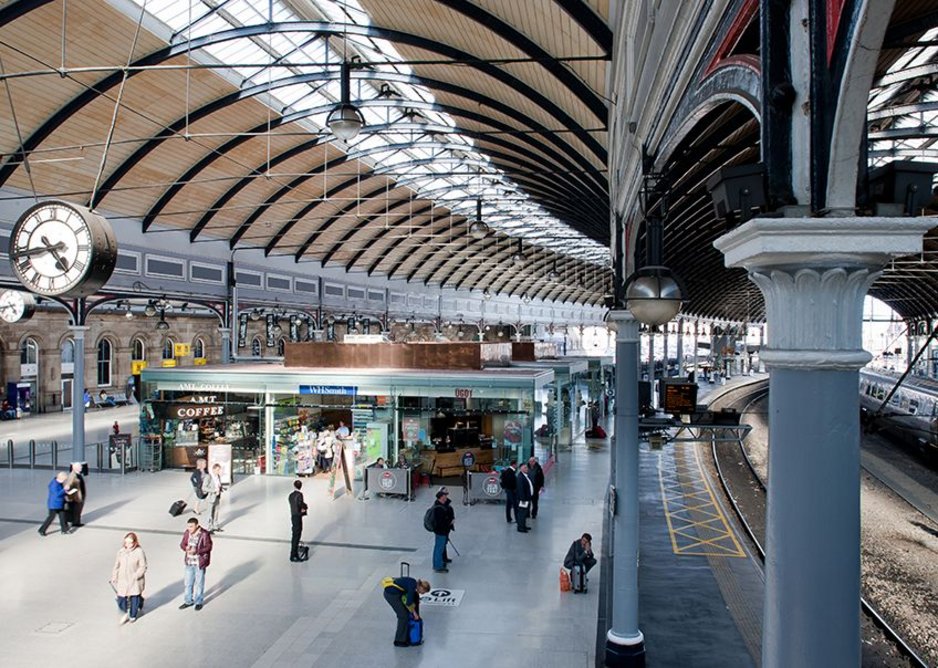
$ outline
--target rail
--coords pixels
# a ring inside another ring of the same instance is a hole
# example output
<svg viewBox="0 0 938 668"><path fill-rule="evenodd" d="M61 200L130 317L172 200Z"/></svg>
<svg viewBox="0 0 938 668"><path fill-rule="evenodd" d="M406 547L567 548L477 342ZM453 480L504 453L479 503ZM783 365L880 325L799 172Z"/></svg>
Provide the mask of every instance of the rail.
<svg viewBox="0 0 938 668"><path fill-rule="evenodd" d="M923 660L916 653L865 598L861 597L860 601L862 610L883 633L888 640L894 644L899 652L908 659L912 666L924 668L928 668L928 664ZM758 538L748 522L730 490L729 484L723 473L717 454L716 441L711 442L712 455L720 483L743 528L750 540L756 548L761 562L765 564L766 554ZM756 470L744 447L742 440L739 440L739 447L743 458L753 478L764 493L768 493L766 484ZM746 405L741 413L747 412L752 403L759 399L753 398ZM751 396L761 392L756 389Z"/></svg>
<svg viewBox="0 0 938 668"><path fill-rule="evenodd" d="M9 438L5 443L0 443L3 452L0 456L0 465L9 469L19 468L55 470L61 467L61 462L69 462L72 455L72 448L70 444L60 444L55 440L37 442L34 438L18 444ZM83 460L91 471L100 472L125 474L139 469L139 439L135 438L128 443L122 444L112 444L108 442L89 443L85 445L85 456Z"/></svg>

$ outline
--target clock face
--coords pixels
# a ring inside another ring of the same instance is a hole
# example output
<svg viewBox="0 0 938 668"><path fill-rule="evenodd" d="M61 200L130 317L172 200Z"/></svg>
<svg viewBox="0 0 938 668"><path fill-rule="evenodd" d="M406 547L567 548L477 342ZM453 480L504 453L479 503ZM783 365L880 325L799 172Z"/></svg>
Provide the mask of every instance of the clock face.
<svg viewBox="0 0 938 668"><path fill-rule="evenodd" d="M25 320L32 316L34 309L34 300L30 294L12 290L7 290L0 294L0 319L10 323L13 323Z"/></svg>
<svg viewBox="0 0 938 668"><path fill-rule="evenodd" d="M116 245L110 227L104 219L83 208L63 202L48 202L39 204L26 211L13 228L10 243L10 260L14 273L23 285L35 293L52 296L85 296L94 292L110 277L116 258Z"/></svg>

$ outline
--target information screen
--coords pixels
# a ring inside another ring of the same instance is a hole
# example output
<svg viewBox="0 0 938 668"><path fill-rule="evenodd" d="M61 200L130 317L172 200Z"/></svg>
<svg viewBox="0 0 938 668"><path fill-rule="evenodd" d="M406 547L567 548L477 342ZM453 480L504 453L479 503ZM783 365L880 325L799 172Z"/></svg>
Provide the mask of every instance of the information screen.
<svg viewBox="0 0 938 668"><path fill-rule="evenodd" d="M696 409L697 395L698 388L696 384L690 383L665 383L663 386L661 402L665 412L671 414L687 414L694 413Z"/></svg>

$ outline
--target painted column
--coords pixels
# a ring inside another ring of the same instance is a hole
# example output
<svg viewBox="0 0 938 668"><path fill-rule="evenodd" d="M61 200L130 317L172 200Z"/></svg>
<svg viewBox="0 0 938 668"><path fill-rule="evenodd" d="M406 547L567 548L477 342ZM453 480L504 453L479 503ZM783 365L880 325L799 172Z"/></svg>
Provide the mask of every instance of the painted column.
<svg viewBox="0 0 938 668"><path fill-rule="evenodd" d="M74 345L74 359L72 393L72 449L71 462L85 462L85 404L84 400L85 382L84 372L85 366L85 333L89 330L89 326L79 325L69 325L68 328L72 333Z"/></svg>
<svg viewBox="0 0 938 668"><path fill-rule="evenodd" d="M612 628L607 632L605 654L605 667L639 667L645 665L644 637L638 626L639 495L638 489L639 477L638 386L640 352L638 323L627 310L614 310L609 313L609 320L617 325L616 352L616 395L614 424L616 508L612 523L613 535L613 583Z"/></svg>
<svg viewBox="0 0 938 668"><path fill-rule="evenodd" d="M219 332L221 336L221 363L227 364L232 362L231 333L231 329L224 327L219 327Z"/></svg>
<svg viewBox="0 0 938 668"><path fill-rule="evenodd" d="M683 344L684 322L683 318L677 321L677 339L676 343L677 373L678 376L684 376L683 357Z"/></svg>
<svg viewBox="0 0 938 668"><path fill-rule="evenodd" d="M697 366L698 368L699 354L698 356L699 348L699 320L695 320L693 330L693 370L695 382L699 382Z"/></svg>
<svg viewBox="0 0 938 668"><path fill-rule="evenodd" d="M768 322L773 330L772 345L761 352L770 373L769 469L771 473L766 516L766 576L763 633L762 665L767 668L788 668L792 666L860 666L860 491L858 370L872 357L862 349L862 316L865 293L891 257L920 252L923 234L932 226L928 219L844 218L754 219L718 239L713 245L725 255L726 267L744 267L764 295Z"/></svg>

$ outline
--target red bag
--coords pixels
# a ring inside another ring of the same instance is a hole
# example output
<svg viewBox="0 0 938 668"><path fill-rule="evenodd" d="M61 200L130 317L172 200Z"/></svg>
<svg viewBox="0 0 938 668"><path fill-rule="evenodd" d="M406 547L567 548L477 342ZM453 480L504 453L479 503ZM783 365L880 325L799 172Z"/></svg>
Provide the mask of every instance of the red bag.
<svg viewBox="0 0 938 668"><path fill-rule="evenodd" d="M571 581L570 576L566 568L561 567L560 572L560 592L568 592L572 590L572 585Z"/></svg>

